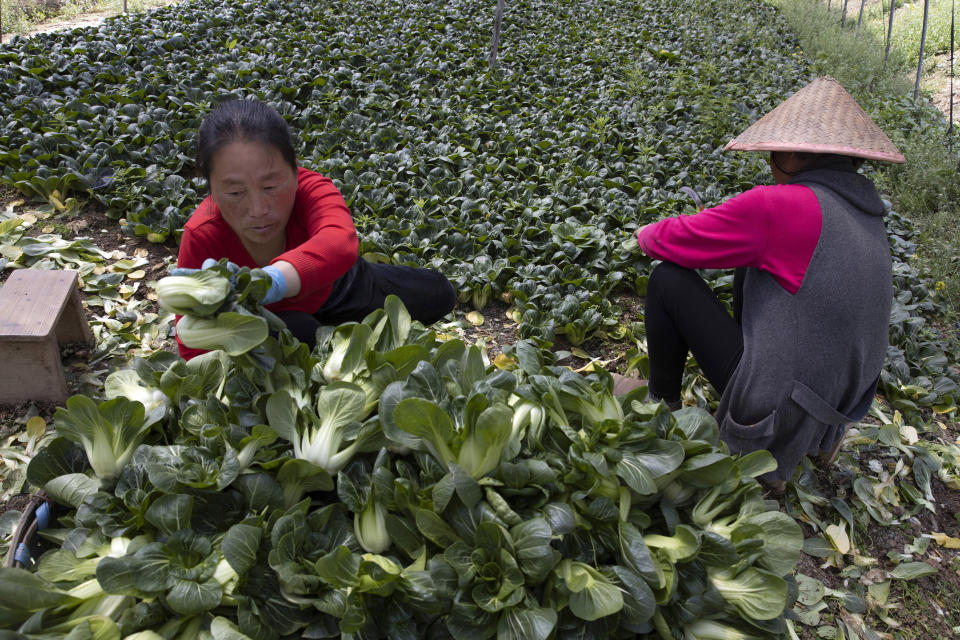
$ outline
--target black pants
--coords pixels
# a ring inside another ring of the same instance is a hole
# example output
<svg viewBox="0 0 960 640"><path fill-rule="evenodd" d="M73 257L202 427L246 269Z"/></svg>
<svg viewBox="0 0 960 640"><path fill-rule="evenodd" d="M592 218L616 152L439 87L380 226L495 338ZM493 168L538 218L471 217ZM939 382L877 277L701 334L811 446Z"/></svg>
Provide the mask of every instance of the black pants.
<svg viewBox="0 0 960 640"><path fill-rule="evenodd" d="M743 349L743 340L740 322L744 269L737 269L734 281L734 316L731 315L697 272L668 262L663 262L655 268L649 279L645 304L645 325L650 367L649 389L652 393L669 402L679 399L688 352L692 353L707 379L721 395L740 361Z"/></svg>
<svg viewBox="0 0 960 640"><path fill-rule="evenodd" d="M359 257L349 271L336 281L330 296L314 314L298 311L286 311L277 313L297 339L311 346L315 344L316 329L322 325L334 325L352 321L360 321L374 310L383 307L386 297L391 294L396 295L401 299L413 319L429 325L451 312L456 302L456 292L448 280L438 272L425 268L369 263Z"/></svg>

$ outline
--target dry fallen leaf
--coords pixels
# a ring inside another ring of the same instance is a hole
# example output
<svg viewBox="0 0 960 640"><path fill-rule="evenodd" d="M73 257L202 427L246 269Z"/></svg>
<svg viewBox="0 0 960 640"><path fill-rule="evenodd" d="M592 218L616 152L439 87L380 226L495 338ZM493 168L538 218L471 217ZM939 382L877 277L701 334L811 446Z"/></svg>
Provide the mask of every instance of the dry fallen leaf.
<svg viewBox="0 0 960 640"><path fill-rule="evenodd" d="M838 551L843 554L849 553L851 546L849 538L846 531L846 523L842 521L839 525L831 525L827 526L825 533L831 542Z"/></svg>
<svg viewBox="0 0 960 640"><path fill-rule="evenodd" d="M77 233L88 228L89 224L86 220L78 219L66 223L66 227L73 233Z"/></svg>
<svg viewBox="0 0 960 640"><path fill-rule="evenodd" d="M955 538L942 533L934 532L928 535L940 546L951 549L960 549L960 538Z"/></svg>
<svg viewBox="0 0 960 640"><path fill-rule="evenodd" d="M495 356L494 360L494 364L497 368L502 369L515 369L517 365L517 361L515 359L508 356L502 353L500 353Z"/></svg>
<svg viewBox="0 0 960 640"><path fill-rule="evenodd" d="M40 438L46 432L46 422L41 416L34 416L27 421L26 426L26 431L29 438Z"/></svg>
<svg viewBox="0 0 960 640"><path fill-rule="evenodd" d="M917 443L919 439L918 431L915 427L907 425L901 427L900 432L901 438L907 442L907 444L912 445Z"/></svg>
<svg viewBox="0 0 960 640"><path fill-rule="evenodd" d="M133 253L134 257L139 258L149 258L149 252L144 248L138 248Z"/></svg>
<svg viewBox="0 0 960 640"><path fill-rule="evenodd" d="M471 311L465 315L466 319L474 326L482 326L485 320L484 317L480 312L476 311Z"/></svg>
<svg viewBox="0 0 960 640"><path fill-rule="evenodd" d="M143 278L146 276L146 272L141 269L132 272L127 275L127 278L133 280L138 280Z"/></svg>

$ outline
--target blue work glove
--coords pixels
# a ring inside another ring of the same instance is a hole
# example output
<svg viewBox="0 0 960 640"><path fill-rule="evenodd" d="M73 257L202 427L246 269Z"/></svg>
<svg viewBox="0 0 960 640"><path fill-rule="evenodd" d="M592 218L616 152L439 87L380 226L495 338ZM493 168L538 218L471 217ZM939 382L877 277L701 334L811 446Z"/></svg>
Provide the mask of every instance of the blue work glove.
<svg viewBox="0 0 960 640"><path fill-rule="evenodd" d="M208 258L203 261L200 269L190 268L175 268L170 270L170 275L175 276L187 276L212 267L218 264L218 260L213 258ZM227 269L232 273L236 274L239 270L239 266L232 262L227 261L226 265Z"/></svg>
<svg viewBox="0 0 960 640"><path fill-rule="evenodd" d="M271 286L260 303L266 305L279 301L286 297L287 291L287 284L285 276L279 268L273 265L268 265L260 269L270 277Z"/></svg>

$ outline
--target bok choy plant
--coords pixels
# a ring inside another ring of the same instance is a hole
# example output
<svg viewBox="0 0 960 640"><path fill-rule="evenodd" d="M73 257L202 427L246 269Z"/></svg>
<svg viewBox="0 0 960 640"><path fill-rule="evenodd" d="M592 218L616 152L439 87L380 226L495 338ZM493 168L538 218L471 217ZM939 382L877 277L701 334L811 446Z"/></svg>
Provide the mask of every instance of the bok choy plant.
<svg viewBox="0 0 960 640"><path fill-rule="evenodd" d="M83 451L62 436L36 454L27 470L28 482L47 489L64 510L53 553L38 563L38 573L6 569L0 589L0 621L21 633L59 637L77 611L77 627L102 629L110 637L218 637L281 638L290 636L501 640L660 637L785 637L789 581L804 539L792 517L769 509L756 478L775 464L768 453L729 456L712 416L693 406L673 413L636 391L618 398L605 371L584 376L553 364L553 355L532 340L509 348L519 366L486 364L480 349L452 339L444 342L409 319L396 298L360 322L324 330L312 352L282 333L256 346L256 356L217 351L187 363L160 353L135 363L136 376L117 373L110 386L153 397L155 387L168 399L162 440L151 441L143 405L120 396L102 403L74 398L56 417L57 430L90 446L91 461L106 450L124 459L96 472L113 479L102 483L86 475ZM104 540L121 537L132 542L92 565ZM32 594L30 603L10 596L6 579ZM96 431L124 437L95 440Z"/></svg>
<svg viewBox="0 0 960 640"><path fill-rule="evenodd" d="M136 448L146 437L157 418L155 413L147 417L142 403L122 397L117 397L98 404L86 396L76 395L67 400L66 407L58 409L54 417L55 428L59 435L83 446L92 469L103 485L113 485L124 466L129 462Z"/></svg>
<svg viewBox="0 0 960 640"><path fill-rule="evenodd" d="M192 348L208 350L222 349L232 356L239 356L262 344L267 337L270 329L279 330L284 327L282 322L259 305L270 285L268 276L259 269L244 267L230 269L226 261L222 259L219 264L185 275L168 276L158 281L156 289L158 302L166 309L182 316L177 324L177 335L184 344Z"/></svg>

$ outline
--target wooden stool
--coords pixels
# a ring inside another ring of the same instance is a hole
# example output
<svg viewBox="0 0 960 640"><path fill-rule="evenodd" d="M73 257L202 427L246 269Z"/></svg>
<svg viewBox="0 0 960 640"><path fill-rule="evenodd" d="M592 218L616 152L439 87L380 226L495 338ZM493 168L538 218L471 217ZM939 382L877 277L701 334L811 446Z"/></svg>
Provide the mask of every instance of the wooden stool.
<svg viewBox="0 0 960 640"><path fill-rule="evenodd" d="M59 345L76 342L91 343L93 338L81 304L75 271L61 271L21 269L12 273L0 290L0 404L9 404L32 400L64 402L68 395L60 357Z"/></svg>

